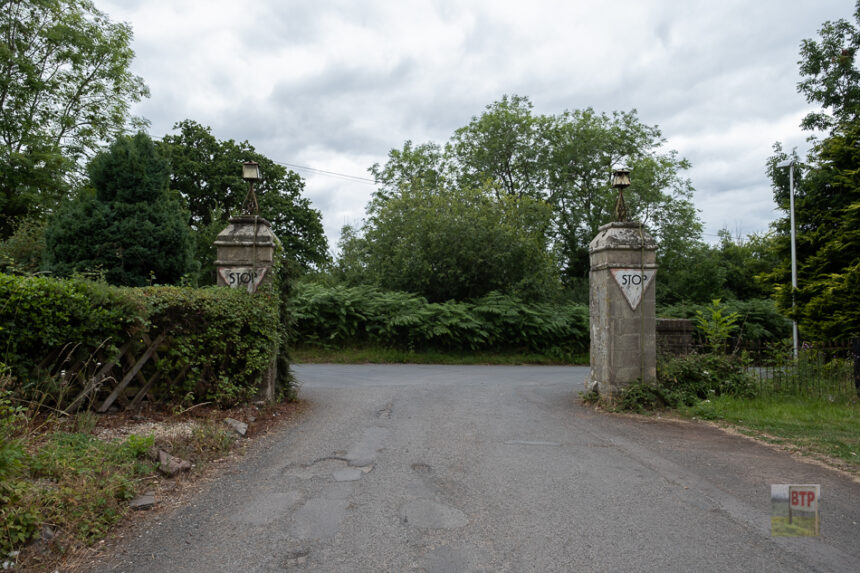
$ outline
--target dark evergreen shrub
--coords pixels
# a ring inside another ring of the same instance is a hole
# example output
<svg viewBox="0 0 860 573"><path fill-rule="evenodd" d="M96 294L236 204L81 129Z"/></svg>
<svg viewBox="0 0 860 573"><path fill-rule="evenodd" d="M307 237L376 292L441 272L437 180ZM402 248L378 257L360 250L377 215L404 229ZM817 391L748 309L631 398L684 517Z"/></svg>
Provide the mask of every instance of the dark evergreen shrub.
<svg viewBox="0 0 860 573"><path fill-rule="evenodd" d="M64 204L52 219L46 233L46 265L55 275L63 277L78 273L96 273L113 285L142 286L153 283L174 284L195 268L192 237L187 222L188 217L178 199L170 197L168 189L168 164L157 152L150 138L141 132L134 136L121 136L107 151L97 155L89 165L90 180L95 192L83 192L79 197Z"/></svg>

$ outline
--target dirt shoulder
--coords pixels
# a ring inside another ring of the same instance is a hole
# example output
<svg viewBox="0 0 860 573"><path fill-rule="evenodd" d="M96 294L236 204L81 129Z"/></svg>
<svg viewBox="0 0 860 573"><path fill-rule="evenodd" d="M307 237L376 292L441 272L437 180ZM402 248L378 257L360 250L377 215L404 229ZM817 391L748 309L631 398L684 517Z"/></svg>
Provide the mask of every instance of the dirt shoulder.
<svg viewBox="0 0 860 573"><path fill-rule="evenodd" d="M101 555L110 554L117 543L133 535L139 529L184 505L232 466L240 464L247 451L273 434L300 421L308 406L300 401L269 404L260 402L226 410L220 410L207 404L179 411L154 408L145 408L137 412L115 412L99 416L92 433L100 440L121 440L131 435L155 437L156 449L172 450L171 454L196 460L190 469L171 476L155 473L139 479L138 494L153 496L154 506L129 511L105 538L90 545L72 541L59 530L50 540L40 539L30 544L19 553L13 571L30 572L53 571L69 573L87 570L89 564ZM192 452L189 438L197 428L229 428L226 419L232 419L247 425L244 437L237 434L227 449L219 447L207 452Z"/></svg>

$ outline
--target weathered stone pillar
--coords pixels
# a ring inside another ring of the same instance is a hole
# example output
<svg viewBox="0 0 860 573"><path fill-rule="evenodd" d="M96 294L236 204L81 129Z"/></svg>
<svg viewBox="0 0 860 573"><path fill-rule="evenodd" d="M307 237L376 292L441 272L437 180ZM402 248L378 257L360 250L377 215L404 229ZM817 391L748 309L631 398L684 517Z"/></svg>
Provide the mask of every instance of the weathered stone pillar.
<svg viewBox="0 0 860 573"><path fill-rule="evenodd" d="M217 285L235 288L244 288L253 294L264 281L271 280L271 271L274 255L275 237L267 220L252 214L230 218L229 224L217 237L214 243L217 249L215 265L217 269Z"/></svg>
<svg viewBox="0 0 860 573"><path fill-rule="evenodd" d="M636 380L651 381L656 379L655 291L656 259L656 242L635 222L613 222L601 227L598 234L590 244L590 318L591 340L590 360L591 372L587 386L589 390L598 390L601 395L612 396Z"/></svg>
<svg viewBox="0 0 860 573"><path fill-rule="evenodd" d="M217 250L215 265L217 269L217 285L245 289L252 293L256 292L261 285L273 280L272 269L275 247L275 236L271 230L271 224L267 220L255 215L243 215L229 219L229 225L217 237L214 243ZM278 349L275 350L271 365L263 377L261 388L261 395L265 400L273 401L275 397Z"/></svg>

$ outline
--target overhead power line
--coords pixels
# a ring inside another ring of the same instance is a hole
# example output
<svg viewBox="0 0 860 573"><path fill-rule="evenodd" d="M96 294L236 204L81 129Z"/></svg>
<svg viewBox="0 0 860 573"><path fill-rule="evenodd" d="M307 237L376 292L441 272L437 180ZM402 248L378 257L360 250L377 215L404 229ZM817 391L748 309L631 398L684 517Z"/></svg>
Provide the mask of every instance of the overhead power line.
<svg viewBox="0 0 860 573"><path fill-rule="evenodd" d="M376 185L376 181L372 179L363 177L330 171L318 169L310 167L292 164L273 160L273 162L294 169L306 171L313 174L338 178L349 181L363 184Z"/></svg>

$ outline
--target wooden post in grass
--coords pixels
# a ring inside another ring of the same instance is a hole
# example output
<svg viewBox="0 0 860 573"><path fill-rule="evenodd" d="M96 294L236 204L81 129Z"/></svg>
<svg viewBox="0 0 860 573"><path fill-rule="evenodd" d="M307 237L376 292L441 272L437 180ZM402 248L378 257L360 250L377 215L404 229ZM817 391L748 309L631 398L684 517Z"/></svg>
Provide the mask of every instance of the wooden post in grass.
<svg viewBox="0 0 860 573"><path fill-rule="evenodd" d="M850 350L853 363L853 373L855 389L858 395L860 395L860 337L851 338L850 345Z"/></svg>

